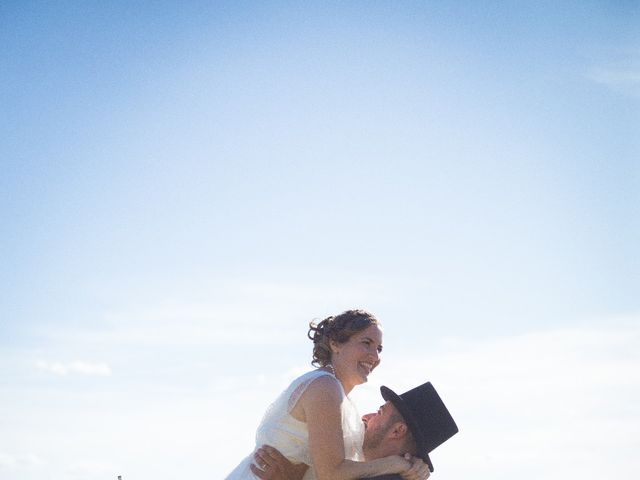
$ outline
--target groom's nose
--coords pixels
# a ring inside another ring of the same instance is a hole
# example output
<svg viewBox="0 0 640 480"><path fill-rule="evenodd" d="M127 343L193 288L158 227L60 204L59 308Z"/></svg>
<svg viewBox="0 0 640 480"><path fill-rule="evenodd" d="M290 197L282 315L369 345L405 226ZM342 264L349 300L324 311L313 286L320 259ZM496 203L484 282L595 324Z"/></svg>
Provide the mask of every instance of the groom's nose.
<svg viewBox="0 0 640 480"><path fill-rule="evenodd" d="M374 416L376 414L374 413L370 413L362 416L362 420L365 424L366 425L370 418Z"/></svg>

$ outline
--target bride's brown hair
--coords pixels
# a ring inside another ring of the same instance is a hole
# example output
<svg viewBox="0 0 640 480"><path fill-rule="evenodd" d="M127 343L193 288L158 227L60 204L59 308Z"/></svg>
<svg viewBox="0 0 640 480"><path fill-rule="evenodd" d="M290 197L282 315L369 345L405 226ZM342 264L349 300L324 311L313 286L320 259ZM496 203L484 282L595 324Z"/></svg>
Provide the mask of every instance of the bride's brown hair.
<svg viewBox="0 0 640 480"><path fill-rule="evenodd" d="M331 363L331 354L330 341L332 340L338 343L346 343L352 335L365 329L372 325L379 325L380 323L374 315L364 310L348 310L336 316L330 316L317 323L313 321L309 323L308 337L314 342L312 365L319 367L323 367Z"/></svg>

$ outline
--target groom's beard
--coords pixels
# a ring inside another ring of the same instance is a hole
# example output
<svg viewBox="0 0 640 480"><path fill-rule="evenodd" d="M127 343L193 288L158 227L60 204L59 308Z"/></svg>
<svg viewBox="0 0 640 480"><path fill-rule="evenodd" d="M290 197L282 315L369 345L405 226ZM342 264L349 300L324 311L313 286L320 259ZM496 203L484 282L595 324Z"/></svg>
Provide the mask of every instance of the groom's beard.
<svg viewBox="0 0 640 480"><path fill-rule="evenodd" d="M388 432L391 427L391 421L390 424L385 425L374 430L369 430L365 431L364 439L363 444L363 450L365 457L369 460L369 456L366 452L372 452L379 448L384 440Z"/></svg>

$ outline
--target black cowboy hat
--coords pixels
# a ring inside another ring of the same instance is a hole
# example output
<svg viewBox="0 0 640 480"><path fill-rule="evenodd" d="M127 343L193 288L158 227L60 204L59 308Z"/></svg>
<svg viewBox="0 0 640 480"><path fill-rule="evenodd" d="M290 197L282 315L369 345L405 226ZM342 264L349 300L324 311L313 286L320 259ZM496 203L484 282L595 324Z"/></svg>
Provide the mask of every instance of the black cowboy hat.
<svg viewBox="0 0 640 480"><path fill-rule="evenodd" d="M389 401L395 406L406 422L416 442L418 456L428 464L430 472L434 471L433 465L428 454L458 432L458 428L449 412L431 383L428 382L402 394L398 395L386 386L380 386L381 394L385 401Z"/></svg>

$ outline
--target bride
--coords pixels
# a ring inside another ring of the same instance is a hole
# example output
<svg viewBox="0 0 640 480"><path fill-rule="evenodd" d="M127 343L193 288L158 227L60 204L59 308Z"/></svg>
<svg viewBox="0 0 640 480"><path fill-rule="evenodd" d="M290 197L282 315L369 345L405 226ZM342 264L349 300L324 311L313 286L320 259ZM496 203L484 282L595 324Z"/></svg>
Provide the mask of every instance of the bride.
<svg viewBox="0 0 640 480"><path fill-rule="evenodd" d="M364 425L354 405L348 396L354 387L366 382L370 373L379 365L382 348L382 333L379 322L371 313L361 310L349 310L339 315L326 318L317 324L311 321L308 336L313 342L313 365L319 367L295 379L267 410L256 434L256 447L266 444L273 446L294 463L312 465L305 474L304 480L352 480L380 475L406 472L413 466L411 462L400 456L390 456L365 462L362 452ZM257 480L251 470L253 453L247 457L227 476L226 480Z"/></svg>

